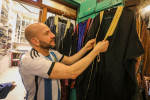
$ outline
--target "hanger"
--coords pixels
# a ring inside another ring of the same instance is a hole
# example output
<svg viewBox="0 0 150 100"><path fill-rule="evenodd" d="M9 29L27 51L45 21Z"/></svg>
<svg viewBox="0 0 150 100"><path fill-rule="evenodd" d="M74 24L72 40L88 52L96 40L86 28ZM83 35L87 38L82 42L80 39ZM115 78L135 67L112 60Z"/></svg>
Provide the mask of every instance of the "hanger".
<svg viewBox="0 0 150 100"><path fill-rule="evenodd" d="M63 20L65 13L65 11L60 18Z"/></svg>
<svg viewBox="0 0 150 100"><path fill-rule="evenodd" d="M64 19L65 12L61 15L63 16L58 17L58 22L61 22L67 24L67 20Z"/></svg>
<svg viewBox="0 0 150 100"><path fill-rule="evenodd" d="M66 19L71 22L71 19L69 18Z"/></svg>

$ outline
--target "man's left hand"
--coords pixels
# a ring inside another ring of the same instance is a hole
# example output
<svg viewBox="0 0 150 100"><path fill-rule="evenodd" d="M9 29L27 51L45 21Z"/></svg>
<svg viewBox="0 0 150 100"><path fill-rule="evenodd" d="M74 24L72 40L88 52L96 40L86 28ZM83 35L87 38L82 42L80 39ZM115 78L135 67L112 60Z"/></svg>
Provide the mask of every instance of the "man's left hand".
<svg viewBox="0 0 150 100"><path fill-rule="evenodd" d="M93 39L89 40L86 44L85 47L87 51L91 50L94 46L95 39Z"/></svg>
<svg viewBox="0 0 150 100"><path fill-rule="evenodd" d="M13 90L17 85L16 86L15 82L11 82L12 85L11 90Z"/></svg>

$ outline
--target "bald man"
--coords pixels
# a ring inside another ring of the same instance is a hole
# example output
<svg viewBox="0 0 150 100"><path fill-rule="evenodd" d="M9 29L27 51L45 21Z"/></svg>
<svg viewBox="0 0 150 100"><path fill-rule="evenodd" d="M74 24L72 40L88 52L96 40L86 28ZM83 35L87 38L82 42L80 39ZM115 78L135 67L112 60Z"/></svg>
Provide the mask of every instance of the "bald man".
<svg viewBox="0 0 150 100"><path fill-rule="evenodd" d="M26 53L21 57L20 66L20 72L25 88L27 91L27 97L26 95L27 100L60 100L61 87L59 78L60 79L74 79L84 71L91 63L98 54L107 50L109 43L108 41L103 41L98 43L94 48L88 55L81 59L80 58L88 51L93 48L95 40L95 39L88 41L86 45L76 54L70 57L65 56L54 50L51 48L55 47L55 36L51 31L45 24L41 23L36 23L28 26L25 30L25 37L32 47L33 47L32 50Z"/></svg>

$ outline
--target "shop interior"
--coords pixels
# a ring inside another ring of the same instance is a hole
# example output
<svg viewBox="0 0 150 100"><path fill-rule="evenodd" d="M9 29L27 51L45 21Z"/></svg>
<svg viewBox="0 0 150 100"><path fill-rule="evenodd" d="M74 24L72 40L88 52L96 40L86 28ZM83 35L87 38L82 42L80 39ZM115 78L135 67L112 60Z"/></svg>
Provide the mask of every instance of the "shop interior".
<svg viewBox="0 0 150 100"><path fill-rule="evenodd" d="M75 79L61 79L61 96L60 100L150 100L150 0L0 0L0 84L14 81L17 85L15 89L10 92L4 100L26 100L26 90L23 84L21 77L19 73L20 57L25 53L32 49L31 45L27 41L24 34L27 26L34 23L43 23L47 25L56 36L56 45L55 50L59 51L62 55L71 56L78 52L85 45L89 39L95 38L96 42L104 40L109 40L109 45L108 52L100 54L102 56L97 56L90 66L80 75ZM120 86L116 86L118 81L123 84L128 84L127 90L119 91ZM132 35L137 34L138 38L144 50L143 52L140 47L133 45L139 45L138 43L136 44L133 40L137 37ZM120 99L122 91L129 91L129 93L125 94L124 93L125 99ZM136 87L134 95L131 95L133 90L132 89L135 85L132 84L136 81ZM133 83L126 77L131 77L134 81ZM121 77L127 78L127 82L125 82ZM136 61L136 63L130 65L131 61ZM134 96L132 97L126 99L129 95ZM107 37L105 33L111 33ZM114 97L119 99L109 99ZM119 67L118 62L119 64L124 67ZM107 84L109 80L110 84ZM56 20L58 22L56 25ZM115 92L117 94L114 96Z"/></svg>

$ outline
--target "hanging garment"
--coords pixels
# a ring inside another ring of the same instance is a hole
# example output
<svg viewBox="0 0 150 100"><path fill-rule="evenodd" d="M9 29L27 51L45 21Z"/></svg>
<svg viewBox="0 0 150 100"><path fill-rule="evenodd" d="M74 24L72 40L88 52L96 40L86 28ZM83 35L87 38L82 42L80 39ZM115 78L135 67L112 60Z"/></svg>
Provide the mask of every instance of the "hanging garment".
<svg viewBox="0 0 150 100"><path fill-rule="evenodd" d="M77 100L134 100L135 91L136 87L135 68L136 59L135 58L143 54L144 50L139 39L136 31L136 27L134 15L133 11L132 11L125 7L122 13L118 23L113 34L113 35L108 37L107 40L109 40L109 46L107 52L103 53L100 54L100 62L97 62L97 57L94 61L77 79L76 82L77 96ZM113 9L112 11L108 12L105 11L104 14L101 26L100 25L100 30L96 40L97 42L103 40L106 34L114 16ZM95 38L98 29L100 24L100 14L98 14L95 18L93 22L92 26L85 40L85 44L88 40Z"/></svg>
<svg viewBox="0 0 150 100"><path fill-rule="evenodd" d="M146 82L144 76L144 75L147 76L149 72L147 74L147 70L148 72L149 70L147 62L148 64L148 43L149 45L148 41L149 37L148 37L149 35L145 21L141 19L140 15L136 15L137 19L136 21L137 25L137 29L138 35L142 43L143 47L145 51L145 53L141 56L140 57L139 61L138 61L140 64L140 66L137 66L136 69L137 71L138 69L137 74L137 86L138 84L137 89L137 100L148 100L148 90L146 86Z"/></svg>
<svg viewBox="0 0 150 100"><path fill-rule="evenodd" d="M72 35L72 44L71 51L71 55L74 55L76 53L82 48L85 41L85 39L87 36L87 34L89 30L90 29L93 22L93 20L94 19L90 18L87 20L83 22L85 23L82 23L82 22L76 25L75 31ZM79 36L80 35L82 36Z"/></svg>
<svg viewBox="0 0 150 100"><path fill-rule="evenodd" d="M81 50L80 49L82 48L82 42L85 31L87 23L87 19L86 21L79 23L79 27L78 40L77 52Z"/></svg>
<svg viewBox="0 0 150 100"><path fill-rule="evenodd" d="M75 31L72 35L72 44L71 51L71 55L75 55L73 54L77 53L77 47L78 41L79 29L79 25L78 23L75 29ZM74 88L75 86L75 80L69 80L68 83L71 87L70 91L69 100L76 100L76 89ZM84 41L85 37L86 39L87 33L91 27L93 22L93 19L89 18L87 22L86 28L83 30L85 30L83 38L84 39L80 38L82 39L82 43L81 44L83 48Z"/></svg>
<svg viewBox="0 0 150 100"><path fill-rule="evenodd" d="M72 35L74 31L74 29L73 31L74 27L72 23L70 24L70 28L66 30L66 34L64 38L63 36L63 40L61 42L60 47L59 51L60 49L60 52L67 56L70 56L70 51L72 43Z"/></svg>
<svg viewBox="0 0 150 100"><path fill-rule="evenodd" d="M77 53L77 45L78 41L77 43L78 39L78 27L79 25L77 23L77 27L76 25L75 29L74 33L73 33L71 38L72 40L71 46L72 44L71 49L71 55L73 55Z"/></svg>
<svg viewBox="0 0 150 100"><path fill-rule="evenodd" d="M85 38L87 34L88 29L89 31L90 24L91 24L93 19L89 18L89 19L80 23L79 24L78 29L79 27L78 32L79 32L78 35L78 39L77 52L83 47L83 43Z"/></svg>
<svg viewBox="0 0 150 100"><path fill-rule="evenodd" d="M147 26L145 22L143 20L143 22L141 30L141 40L143 47L145 51L144 55L142 55L142 63L143 61L142 70L141 68L142 73L146 76L150 75L149 72L150 71L148 67L149 67L147 64L148 58L148 54L149 40L149 31L147 30Z"/></svg>
<svg viewBox="0 0 150 100"><path fill-rule="evenodd" d="M56 17L52 16L48 18L45 22L45 24L52 30L50 31L56 35L56 26L54 22L55 18Z"/></svg>
<svg viewBox="0 0 150 100"><path fill-rule="evenodd" d="M62 38L63 38L65 33L63 32L66 32L61 30L62 27L60 27L64 24L71 23L68 21L64 21L66 20L61 19L57 16L55 16L55 20L54 20L56 27L56 38L55 36L56 40L56 50L59 51L61 50L59 50L60 46L61 38ZM66 28L62 30L67 30L65 29L70 27L71 26L67 27L63 27ZM61 23L58 22L63 22L63 24ZM66 26L67 26L67 25L66 24ZM62 37L61 37L61 36L62 36Z"/></svg>
<svg viewBox="0 0 150 100"><path fill-rule="evenodd" d="M59 21L58 26L58 33L56 35L56 50L59 51L60 51L60 46L61 42L63 39L64 34L65 32L66 24L60 23Z"/></svg>
<svg viewBox="0 0 150 100"><path fill-rule="evenodd" d="M70 49L71 43L71 38L73 31L74 27L72 23L70 23L69 19L68 21L66 20L61 19L57 16L53 17L54 16L50 17L46 20L45 24L51 29L51 31L55 34L56 38L55 40L56 44L56 47L54 49L62 53L67 56L69 56Z"/></svg>
<svg viewBox="0 0 150 100"><path fill-rule="evenodd" d="M72 23L70 24L70 28L64 31L66 32L63 34L65 34L62 40L61 41L59 50L61 50L59 52L67 56L70 56L70 53L69 55L72 41L71 37L74 30L73 31L74 27ZM61 80L62 90L61 96L61 100L69 100L70 88L67 84L66 86L66 80Z"/></svg>

